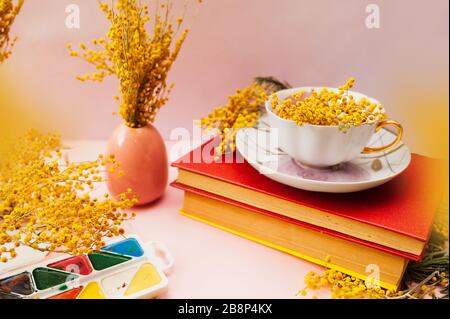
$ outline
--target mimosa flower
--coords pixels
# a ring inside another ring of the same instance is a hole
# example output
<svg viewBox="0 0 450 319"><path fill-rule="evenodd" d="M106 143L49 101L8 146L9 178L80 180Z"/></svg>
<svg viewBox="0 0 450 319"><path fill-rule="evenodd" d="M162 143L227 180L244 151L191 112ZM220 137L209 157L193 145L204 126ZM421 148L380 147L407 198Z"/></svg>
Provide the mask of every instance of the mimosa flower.
<svg viewBox="0 0 450 319"><path fill-rule="evenodd" d="M77 80L84 81L90 80L100 82L106 77L112 75L116 76L120 83L120 114L128 126L134 128L143 127L153 122L159 110L166 104L173 85L167 83L167 76L179 54L188 34L188 29L181 30L184 17L179 17L175 23L171 22L171 14L173 7L172 1L169 0L155 9L154 19L150 17L149 7L136 0L117 0L115 7L100 1L100 8L105 14L110 23L110 28L105 37L91 41L99 50L91 50L86 43L79 43L80 52L75 51L72 46L68 46L71 56L80 57L94 66L97 71L93 74L78 76ZM152 34L148 33L146 26L151 20L153 24Z"/></svg>
<svg viewBox="0 0 450 319"><path fill-rule="evenodd" d="M0 262L6 262L17 255L15 248L24 245L43 251L55 251L73 254L89 253L104 246L103 238L121 235L124 231L120 226L124 221L134 216L121 212L135 205L137 200L131 191L121 195L118 200L111 199L107 194L99 198L90 195L96 184L103 182L103 172L107 164L115 168L119 167L114 158L99 156L96 160L77 163L72 163L64 159L60 139L57 135L43 134L33 130L4 150L0 155Z"/></svg>
<svg viewBox="0 0 450 319"><path fill-rule="evenodd" d="M387 116L382 105L371 103L368 99L364 98L357 100L348 92L354 85L355 80L351 77L343 86L339 87L339 92L333 92L323 87L320 91L313 91L307 96L304 91L296 92L290 97L280 101L276 94L272 94L272 108L276 114L282 118L295 121L299 125L308 124L328 126L338 126L344 131L348 129L352 126L360 126L366 124L374 123L383 120Z"/></svg>
<svg viewBox="0 0 450 319"><path fill-rule="evenodd" d="M19 13L22 7L24 0L18 0L16 3L12 0L0 0L0 63L4 62L11 54L11 50L17 38L10 38L10 31L11 27L14 22L16 17Z"/></svg>

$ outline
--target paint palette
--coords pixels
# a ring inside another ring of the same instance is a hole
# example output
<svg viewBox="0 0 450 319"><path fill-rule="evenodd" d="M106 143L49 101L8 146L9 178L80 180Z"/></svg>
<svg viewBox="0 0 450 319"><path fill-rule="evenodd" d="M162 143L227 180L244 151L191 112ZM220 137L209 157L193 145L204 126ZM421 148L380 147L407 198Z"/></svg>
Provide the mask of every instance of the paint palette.
<svg viewBox="0 0 450 319"><path fill-rule="evenodd" d="M28 266L16 269L0 276L0 299L144 299L157 297L168 288L168 280L166 275L173 266L173 259L166 248L159 242L142 243L135 235L125 239L111 242L100 250L87 255L73 256L65 256L49 260L42 261Z"/></svg>

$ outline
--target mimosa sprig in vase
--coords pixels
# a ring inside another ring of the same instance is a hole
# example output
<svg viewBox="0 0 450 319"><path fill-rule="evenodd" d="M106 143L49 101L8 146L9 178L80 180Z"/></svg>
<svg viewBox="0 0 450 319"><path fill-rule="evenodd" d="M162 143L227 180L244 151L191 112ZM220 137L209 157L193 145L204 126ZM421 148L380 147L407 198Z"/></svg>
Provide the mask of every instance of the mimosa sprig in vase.
<svg viewBox="0 0 450 319"><path fill-rule="evenodd" d="M161 197L166 188L168 180L168 163L165 145L157 129L152 125L159 110L166 104L173 84L167 84L167 76L185 41L189 30L182 27L183 17L178 18L175 22L171 22L173 4L170 0L155 7L156 13L150 18L149 7L138 0L118 0L110 5L100 1L100 6L110 23L110 28L105 38L94 39L92 43L98 50L90 50L85 43L80 43L78 52L70 44L68 47L72 56L80 57L95 67L96 73L76 77L81 81L101 81L108 76L113 75L120 81L120 96L114 97L120 104L119 112L125 123L117 128L110 139L107 151L108 155L113 155L122 166L119 171L112 169L108 171L108 188L113 195L124 193L130 187L138 196L140 204L147 204ZM152 34L148 32L146 26L150 23L154 24Z"/></svg>
<svg viewBox="0 0 450 319"><path fill-rule="evenodd" d="M15 42L16 38L12 38L10 35L10 31L11 27L20 11L25 0L19 0L16 2L12 0L0 0L0 64L6 60L11 54L11 50Z"/></svg>

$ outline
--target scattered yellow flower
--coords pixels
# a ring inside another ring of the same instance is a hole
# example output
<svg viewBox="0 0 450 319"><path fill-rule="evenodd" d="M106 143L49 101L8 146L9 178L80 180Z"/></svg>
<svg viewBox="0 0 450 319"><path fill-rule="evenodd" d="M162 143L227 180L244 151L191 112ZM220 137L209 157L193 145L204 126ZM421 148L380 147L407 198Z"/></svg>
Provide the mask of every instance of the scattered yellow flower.
<svg viewBox="0 0 450 319"><path fill-rule="evenodd" d="M119 200L115 200L105 194L103 201L90 195L94 183L103 182L102 172L105 168L102 162L117 166L115 158L99 156L97 160L78 163L63 163L60 138L56 135L45 134L32 130L0 153L0 261L5 262L17 255L14 248L24 245L43 251L55 251L73 254L87 253L100 248L104 245L102 238L115 236L123 234L123 229L116 227L129 217L119 211L135 206L137 200L131 190L121 195Z"/></svg>
<svg viewBox="0 0 450 319"><path fill-rule="evenodd" d="M306 286L302 291L326 289L330 289L332 298L337 299L352 299L356 298L375 299L385 298L387 291L381 288L368 288L363 280L347 275L332 269L326 269L321 275L312 271L307 274L304 281ZM305 297L306 293L301 295Z"/></svg>

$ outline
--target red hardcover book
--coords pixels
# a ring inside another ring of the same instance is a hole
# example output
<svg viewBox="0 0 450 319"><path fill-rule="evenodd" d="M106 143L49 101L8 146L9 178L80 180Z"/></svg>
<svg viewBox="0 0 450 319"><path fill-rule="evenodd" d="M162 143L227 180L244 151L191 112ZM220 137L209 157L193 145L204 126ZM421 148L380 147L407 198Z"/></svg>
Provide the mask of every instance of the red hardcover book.
<svg viewBox="0 0 450 319"><path fill-rule="evenodd" d="M433 220L444 190L444 182L442 178L446 172L446 168L441 161L414 154L410 165L401 175L386 184L373 189L356 193L340 194L319 193L299 190L276 182L259 173L247 163L231 163L215 162L210 158L205 158L205 153L212 157L212 153L202 152L202 161L198 162L201 149L193 151L172 164L180 170L178 182L182 184L281 215L343 234L405 253L412 259L417 259L421 256L432 229ZM205 143L201 148L207 147Z"/></svg>
<svg viewBox="0 0 450 319"><path fill-rule="evenodd" d="M228 204L248 210L287 222L326 234L339 238L350 241L369 247L374 248L415 261L419 260L421 257L406 253L390 248L374 243L346 235L332 230L306 223L262 209L258 208L227 198L201 190L180 183L174 182L170 184L171 186L178 189L196 194L204 197L213 199Z"/></svg>

